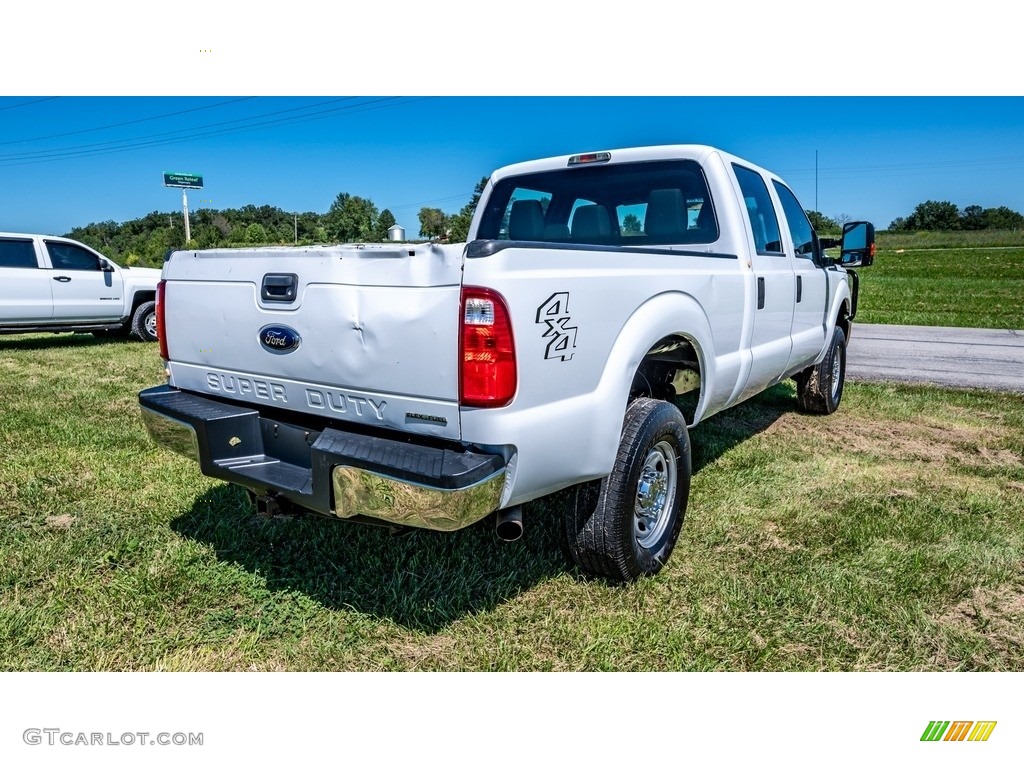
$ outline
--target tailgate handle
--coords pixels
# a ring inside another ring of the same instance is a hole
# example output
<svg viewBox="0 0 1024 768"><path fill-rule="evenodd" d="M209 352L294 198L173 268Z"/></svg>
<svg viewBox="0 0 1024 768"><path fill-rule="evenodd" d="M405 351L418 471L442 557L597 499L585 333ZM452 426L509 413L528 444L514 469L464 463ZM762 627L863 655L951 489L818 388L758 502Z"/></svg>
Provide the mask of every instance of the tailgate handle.
<svg viewBox="0 0 1024 768"><path fill-rule="evenodd" d="M296 293L298 278L296 274L266 274L262 280L261 298L265 301L291 303L296 299Z"/></svg>

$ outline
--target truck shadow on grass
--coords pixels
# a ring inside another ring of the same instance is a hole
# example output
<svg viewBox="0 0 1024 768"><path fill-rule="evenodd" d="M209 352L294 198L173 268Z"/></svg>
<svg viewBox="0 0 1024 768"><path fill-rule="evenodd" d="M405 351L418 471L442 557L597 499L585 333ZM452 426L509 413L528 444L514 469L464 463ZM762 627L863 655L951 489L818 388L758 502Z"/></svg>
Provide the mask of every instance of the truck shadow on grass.
<svg viewBox="0 0 1024 768"><path fill-rule="evenodd" d="M717 414L690 430L693 474L716 460L731 449L766 430L784 415L798 410L795 385L790 380L776 385L747 401Z"/></svg>
<svg viewBox="0 0 1024 768"><path fill-rule="evenodd" d="M30 351L97 346L119 343L126 344L130 342L127 336L113 334L96 336L91 333L79 333L59 332L54 334L49 333L0 335L0 351L13 351L17 350Z"/></svg>
<svg viewBox="0 0 1024 768"><path fill-rule="evenodd" d="M331 610L349 610L388 619L413 630L435 632L466 616L491 610L544 580L573 571L561 543L561 498L557 495L525 506L523 539L512 544L497 540L492 519L453 533L419 531L396 537L383 528L335 521L313 515L297 518L268 519L255 515L244 490L221 484L198 498L189 513L174 520L170 526L181 536L213 546L219 560L233 563L262 578L270 591L301 592ZM781 385L694 430L693 466L695 472L733 447L770 426L780 416L796 408L792 392ZM582 581L588 576L573 572Z"/></svg>
<svg viewBox="0 0 1024 768"><path fill-rule="evenodd" d="M497 540L491 520L449 534L422 530L394 537L384 528L336 521L316 516L269 519L255 515L244 491L222 484L198 498L189 513L171 522L171 528L181 535L213 546L220 560L237 564L262 578L270 591L299 591L331 610L350 610L392 620L408 628L433 632L469 614L487 611L545 579L567 570L567 565L558 543L558 516L541 501L526 508L527 526L523 539L512 544Z"/></svg>

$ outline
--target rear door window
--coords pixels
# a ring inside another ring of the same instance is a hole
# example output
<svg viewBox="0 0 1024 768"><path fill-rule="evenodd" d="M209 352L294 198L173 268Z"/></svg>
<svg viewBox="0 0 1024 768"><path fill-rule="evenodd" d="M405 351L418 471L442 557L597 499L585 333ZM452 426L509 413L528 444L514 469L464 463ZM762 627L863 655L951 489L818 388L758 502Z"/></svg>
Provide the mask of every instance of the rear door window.
<svg viewBox="0 0 1024 768"><path fill-rule="evenodd" d="M778 220L766 185L760 173L734 163L733 168L744 198L745 206L753 233L756 250L759 254L784 255L781 240Z"/></svg>
<svg viewBox="0 0 1024 768"><path fill-rule="evenodd" d="M29 240L21 240L12 239L8 240L0 240L0 268L38 268L38 262L33 242Z"/></svg>

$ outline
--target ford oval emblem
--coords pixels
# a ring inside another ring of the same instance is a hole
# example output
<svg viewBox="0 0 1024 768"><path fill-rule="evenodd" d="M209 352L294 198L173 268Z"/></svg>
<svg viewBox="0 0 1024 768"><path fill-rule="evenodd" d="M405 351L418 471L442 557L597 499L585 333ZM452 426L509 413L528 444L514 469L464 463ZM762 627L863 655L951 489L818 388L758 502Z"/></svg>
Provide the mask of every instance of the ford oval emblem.
<svg viewBox="0 0 1024 768"><path fill-rule="evenodd" d="M270 352L278 354L286 354L292 352L299 347L302 338L295 330L283 325L268 325L259 330L259 340L262 347Z"/></svg>

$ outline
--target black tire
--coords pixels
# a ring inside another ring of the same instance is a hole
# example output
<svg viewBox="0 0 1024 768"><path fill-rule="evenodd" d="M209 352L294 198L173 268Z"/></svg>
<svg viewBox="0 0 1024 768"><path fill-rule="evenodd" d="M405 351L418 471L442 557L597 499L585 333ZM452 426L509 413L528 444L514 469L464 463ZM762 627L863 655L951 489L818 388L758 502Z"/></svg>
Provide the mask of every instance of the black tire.
<svg viewBox="0 0 1024 768"><path fill-rule="evenodd" d="M845 379L846 355L846 338L842 328L836 326L828 352L820 363L805 370L796 377L798 402L800 408L805 412L819 414L831 414L838 409L842 396Z"/></svg>
<svg viewBox="0 0 1024 768"><path fill-rule="evenodd" d="M157 341L156 327L155 301L149 301L141 304L136 308L131 320L131 336L141 341Z"/></svg>
<svg viewBox="0 0 1024 768"><path fill-rule="evenodd" d="M688 498L691 473L690 445L685 421L678 408L668 402L642 398L634 401L627 408L619 447L612 473L602 480L582 484L572 489L567 500L564 521L564 539L573 562L585 572L617 581L630 581L659 572L672 552L682 527Z"/></svg>

